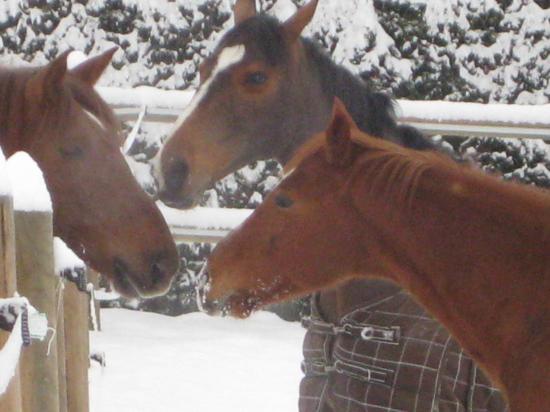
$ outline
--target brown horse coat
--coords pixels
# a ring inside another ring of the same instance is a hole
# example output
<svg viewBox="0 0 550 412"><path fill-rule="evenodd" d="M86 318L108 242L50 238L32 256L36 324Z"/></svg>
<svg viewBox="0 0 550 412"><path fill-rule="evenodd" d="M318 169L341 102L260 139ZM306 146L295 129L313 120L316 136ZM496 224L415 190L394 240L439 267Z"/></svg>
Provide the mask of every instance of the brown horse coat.
<svg viewBox="0 0 550 412"><path fill-rule="evenodd" d="M327 131L289 163L295 169L241 227L218 245L207 264L211 282L208 293L209 303L217 302L237 316L247 316L255 307L335 285L345 280L364 276L391 280L405 288L449 329L467 351L485 370L496 385L506 391L512 411L542 412L550 410L550 352L547 347L550 333L550 195L539 190L505 182L477 171L462 167L433 153L411 151L360 133L342 103L336 103L333 122Z"/></svg>

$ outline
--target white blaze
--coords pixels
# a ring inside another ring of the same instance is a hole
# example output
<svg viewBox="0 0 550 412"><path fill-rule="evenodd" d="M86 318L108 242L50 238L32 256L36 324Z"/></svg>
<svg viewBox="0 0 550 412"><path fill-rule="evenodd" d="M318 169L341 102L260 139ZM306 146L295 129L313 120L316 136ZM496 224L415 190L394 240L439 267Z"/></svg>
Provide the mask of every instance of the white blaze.
<svg viewBox="0 0 550 412"><path fill-rule="evenodd" d="M225 71L236 64L242 61L246 53L246 47L242 44L224 48L219 54L216 65L212 71L211 75L196 92L191 101L186 107L176 122L172 132L155 157L152 162L153 169L160 191L164 186L164 180L161 168L161 157L163 149L173 136L176 131L182 126L185 121L194 111L207 94L211 85L217 77L217 75Z"/></svg>

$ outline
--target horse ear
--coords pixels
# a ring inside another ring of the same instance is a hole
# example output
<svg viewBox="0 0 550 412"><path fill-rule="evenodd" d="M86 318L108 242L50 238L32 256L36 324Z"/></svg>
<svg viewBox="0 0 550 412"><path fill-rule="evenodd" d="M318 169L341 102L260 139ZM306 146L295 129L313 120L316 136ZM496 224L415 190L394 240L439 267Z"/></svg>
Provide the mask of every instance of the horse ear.
<svg viewBox="0 0 550 412"><path fill-rule="evenodd" d="M291 42L297 40L305 28L312 20L318 4L318 0L312 0L302 7L292 16L288 20L283 23L284 32L286 36Z"/></svg>
<svg viewBox="0 0 550 412"><path fill-rule="evenodd" d="M352 159L352 152L353 144L351 135L352 131L356 127L354 122L341 100L336 97L334 103L332 119L326 131L326 153L328 162L333 165L338 166L346 166Z"/></svg>
<svg viewBox="0 0 550 412"><path fill-rule="evenodd" d="M249 18L254 17L257 13L256 5L255 0L237 0L233 8L234 17L235 25L237 25Z"/></svg>
<svg viewBox="0 0 550 412"><path fill-rule="evenodd" d="M91 86L95 85L98 80L111 61L114 54L118 49L118 47L114 47L99 55L89 59L70 70L71 74Z"/></svg>
<svg viewBox="0 0 550 412"><path fill-rule="evenodd" d="M36 102L41 102L49 98L55 98L61 88L67 72L67 60L70 50L64 52L46 66L38 70L31 78L25 87L25 97L30 100Z"/></svg>

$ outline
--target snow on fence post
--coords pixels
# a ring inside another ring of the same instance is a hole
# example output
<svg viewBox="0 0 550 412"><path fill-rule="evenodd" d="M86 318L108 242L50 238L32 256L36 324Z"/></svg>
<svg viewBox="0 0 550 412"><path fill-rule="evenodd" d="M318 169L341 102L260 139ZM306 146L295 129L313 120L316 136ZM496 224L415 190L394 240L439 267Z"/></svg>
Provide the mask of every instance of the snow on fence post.
<svg viewBox="0 0 550 412"><path fill-rule="evenodd" d="M13 297L17 289L16 276L15 245L15 236L13 212L13 201L9 181L5 167L5 158L0 150L0 251L1 255L0 260L0 298L8 298ZM22 412L22 403L20 381L19 368L16 368L15 373L5 393L0 395L0 411L5 411ZM0 349L1 351L11 334L7 332L0 331Z"/></svg>
<svg viewBox="0 0 550 412"><path fill-rule="evenodd" d="M100 304L98 300L95 295L94 291L100 289L100 274L94 270L89 267L87 273L89 281L93 286L91 293L93 294L90 297L90 311L89 315L90 319L89 326L89 330L97 331L101 331L101 317Z"/></svg>
<svg viewBox="0 0 550 412"><path fill-rule="evenodd" d="M65 356L67 405L70 412L89 412L89 389L88 380L89 358L89 301L90 297L87 291L86 266L65 244L60 238L54 238L55 272L70 281L65 283L64 298Z"/></svg>
<svg viewBox="0 0 550 412"><path fill-rule="evenodd" d="M8 169L13 185L16 248L17 248L16 262L18 291L29 299L38 311L46 314L53 332L58 328L57 322L60 297L60 279L54 272L52 211L50 198L39 169L29 156L23 153L17 153L8 160ZM43 342L37 342L24 350L21 356L20 367L23 411L57 412L61 411L59 383L58 352L56 338L50 334Z"/></svg>

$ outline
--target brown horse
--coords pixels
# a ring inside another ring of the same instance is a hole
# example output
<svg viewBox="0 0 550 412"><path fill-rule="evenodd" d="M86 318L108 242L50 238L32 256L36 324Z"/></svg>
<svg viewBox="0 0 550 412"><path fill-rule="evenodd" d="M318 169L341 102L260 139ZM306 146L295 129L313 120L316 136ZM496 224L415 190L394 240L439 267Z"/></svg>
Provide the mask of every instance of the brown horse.
<svg viewBox="0 0 550 412"><path fill-rule="evenodd" d="M294 169L243 225L217 246L208 263L209 285L208 300L221 302L233 315L243 317L259 306L308 293L356 277L376 277L390 280L409 290L428 310L442 322L486 371L496 385L505 390L512 411L550 411L550 352L548 348L550 331L550 195L539 190L510 183L458 165L434 153L412 151L371 137L359 131L343 105L337 102L333 121L325 133L318 136L289 163Z"/></svg>
<svg viewBox="0 0 550 412"><path fill-rule="evenodd" d="M18 151L27 151L42 169L53 203L54 233L63 239L75 252L95 269L104 274L113 282L117 290L127 296L152 296L163 292L167 289L178 266L177 252L168 228L155 204L141 189L133 177L120 150L121 136L118 123L109 107L94 91L93 86L109 63L115 49L111 49L67 72L67 52L63 54L45 67L20 69L0 68L0 144L7 157Z"/></svg>
<svg viewBox="0 0 550 412"><path fill-rule="evenodd" d="M234 9L236 26L221 39L213 54L202 63L200 69L200 86L191 103L179 119L174 131L158 154L156 168L160 200L173 207L188 208L196 204L205 190L211 187L215 181L255 160L274 158L284 163L292 156L296 149L314 133L324 130L329 121L334 96L341 98L351 110L361 129L375 135L420 148L430 146L419 133L408 127L398 127L393 117L392 102L385 95L371 92L362 80L336 64L313 42L299 36L311 20L317 7L317 0L311 1L283 24L265 15L257 15L254 0L238 0Z"/></svg>

